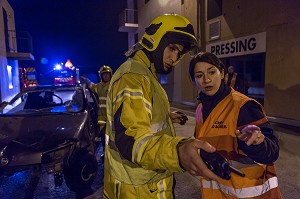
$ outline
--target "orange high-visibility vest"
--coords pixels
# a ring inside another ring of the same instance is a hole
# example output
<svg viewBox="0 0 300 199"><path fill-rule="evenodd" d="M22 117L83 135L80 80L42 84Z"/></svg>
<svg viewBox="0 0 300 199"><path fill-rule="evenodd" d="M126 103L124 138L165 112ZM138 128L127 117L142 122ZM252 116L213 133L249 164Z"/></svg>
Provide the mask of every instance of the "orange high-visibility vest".
<svg viewBox="0 0 300 199"><path fill-rule="evenodd" d="M272 164L266 165L257 163L251 159L242 151L238 149L238 144L235 132L237 128L237 122L240 109L247 101L252 100L246 96L241 94L231 88L231 93L222 100L213 110L209 115L207 119L203 123L202 110L202 104L198 105L196 113L196 120L195 137L201 140L207 141L211 144L230 161L231 164L245 173L245 177L241 177L231 172L231 180L208 181L201 177L202 193L202 199L212 198L213 199L227 198L231 199L236 198L240 198L271 199L281 199L281 194L278 186L278 182L274 165ZM250 124L258 125L267 122L266 117ZM239 127L240 129L244 127Z"/></svg>

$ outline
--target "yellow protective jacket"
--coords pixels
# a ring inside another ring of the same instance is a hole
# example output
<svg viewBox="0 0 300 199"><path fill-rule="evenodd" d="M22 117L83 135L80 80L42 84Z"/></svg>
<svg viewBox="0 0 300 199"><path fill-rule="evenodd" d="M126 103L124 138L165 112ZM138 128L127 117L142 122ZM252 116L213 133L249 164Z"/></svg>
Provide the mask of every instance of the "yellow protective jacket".
<svg viewBox="0 0 300 199"><path fill-rule="evenodd" d="M182 171L178 161L177 144L185 138L175 137L174 128L170 116L170 108L168 98L164 90L159 83L155 74L154 67L142 51L138 51L133 58L130 58L118 68L111 81L109 91L107 102L107 110L108 122L106 130L106 138L104 176L104 198L145 198L149 199L154 198L173 198L172 192L173 180L173 172Z"/></svg>
<svg viewBox="0 0 300 199"><path fill-rule="evenodd" d="M212 111L203 124L202 109L202 104L198 105L196 113L196 137L199 139L204 140L216 147L217 151L223 154L230 162L233 166L239 168L245 175L245 177L241 177L231 172L231 180L209 181L202 178L201 180L202 190L202 199L219 199L223 198L230 199L245 198L266 199L281 199L281 194L278 187L278 182L274 165L272 164L268 165L256 163L252 160L242 151L238 149L238 144L235 132L237 128L237 122L240 109L248 100L253 100L231 88L230 94L225 97ZM266 117L252 123L250 124L258 125L266 122L267 118Z"/></svg>
<svg viewBox="0 0 300 199"><path fill-rule="evenodd" d="M106 103L108 91L109 86L109 82L100 82L96 84L95 84L91 82L88 86L92 89L91 90L97 93L99 102L98 105L98 123L100 126L100 130L105 126L107 118L106 113Z"/></svg>

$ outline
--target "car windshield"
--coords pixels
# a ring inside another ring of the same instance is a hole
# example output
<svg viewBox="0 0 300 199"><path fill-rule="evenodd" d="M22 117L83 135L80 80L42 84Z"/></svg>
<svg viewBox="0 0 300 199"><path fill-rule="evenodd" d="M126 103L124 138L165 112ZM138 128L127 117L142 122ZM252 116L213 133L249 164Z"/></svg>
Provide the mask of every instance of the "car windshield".
<svg viewBox="0 0 300 199"><path fill-rule="evenodd" d="M46 113L74 113L83 111L83 107L85 96L82 87L77 87L39 87L31 89L21 92L17 95L9 102L2 102L0 109L0 115L12 115L27 114Z"/></svg>

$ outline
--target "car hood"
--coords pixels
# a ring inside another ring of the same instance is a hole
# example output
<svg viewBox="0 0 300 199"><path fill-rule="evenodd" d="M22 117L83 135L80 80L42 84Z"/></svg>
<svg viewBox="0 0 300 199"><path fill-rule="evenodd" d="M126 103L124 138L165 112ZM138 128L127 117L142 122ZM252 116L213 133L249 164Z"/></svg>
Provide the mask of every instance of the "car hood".
<svg viewBox="0 0 300 199"><path fill-rule="evenodd" d="M27 148L29 150L38 152L42 152L51 149L68 140L75 140L79 139L80 132L87 118L87 112L81 113L71 114L62 114L36 115L16 116L12 116L0 117L0 150L9 145L13 143L13 145L18 145L23 148Z"/></svg>

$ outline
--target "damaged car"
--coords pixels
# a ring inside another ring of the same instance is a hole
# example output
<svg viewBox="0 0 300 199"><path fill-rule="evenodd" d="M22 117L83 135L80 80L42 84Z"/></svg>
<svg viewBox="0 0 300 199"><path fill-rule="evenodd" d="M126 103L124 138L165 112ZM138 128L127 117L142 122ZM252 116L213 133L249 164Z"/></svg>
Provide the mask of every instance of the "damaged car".
<svg viewBox="0 0 300 199"><path fill-rule="evenodd" d="M54 174L54 181L56 186L60 186L64 180L69 189L76 192L76 190L90 187L97 175L98 164L95 157L95 153L97 149L97 144L95 138L99 132L99 128L97 122L97 117L98 107L97 96L84 85L78 85L74 86L41 86L30 88L19 93L10 102L2 102L0 105L0 176L9 176L17 172L29 169L45 170L50 174Z"/></svg>

